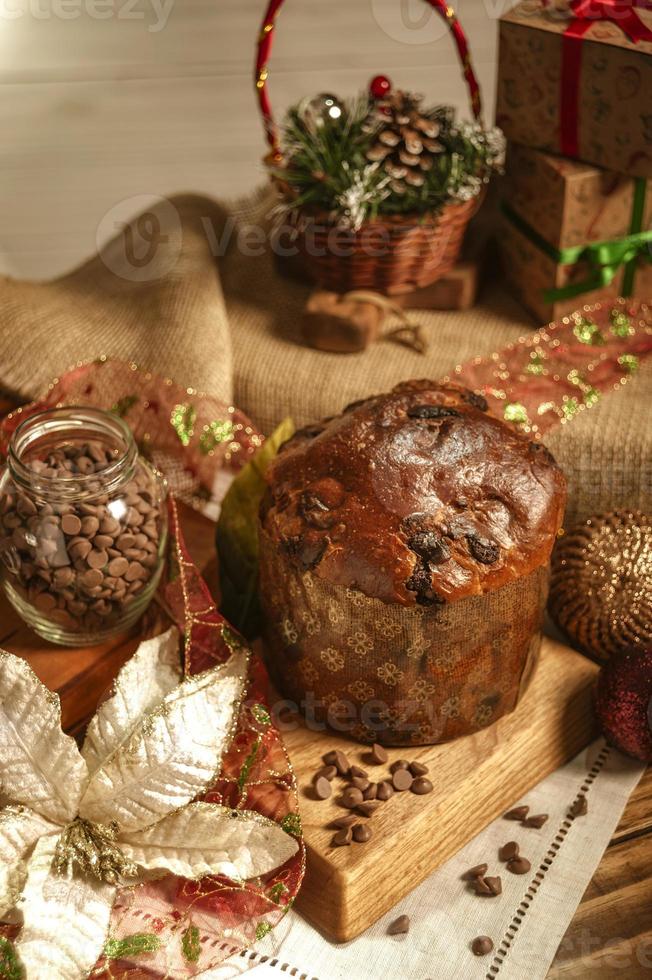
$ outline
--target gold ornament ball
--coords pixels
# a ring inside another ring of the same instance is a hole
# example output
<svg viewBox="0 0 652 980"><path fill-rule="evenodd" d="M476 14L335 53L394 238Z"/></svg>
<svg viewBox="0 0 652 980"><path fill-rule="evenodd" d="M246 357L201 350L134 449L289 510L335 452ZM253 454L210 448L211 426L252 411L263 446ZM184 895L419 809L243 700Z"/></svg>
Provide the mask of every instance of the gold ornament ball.
<svg viewBox="0 0 652 980"><path fill-rule="evenodd" d="M615 653L626 650L644 649L652 644L652 518L638 511L620 510L587 519L563 535L558 542L553 553L550 592L548 608L552 618L574 643L590 655L605 663Z"/></svg>

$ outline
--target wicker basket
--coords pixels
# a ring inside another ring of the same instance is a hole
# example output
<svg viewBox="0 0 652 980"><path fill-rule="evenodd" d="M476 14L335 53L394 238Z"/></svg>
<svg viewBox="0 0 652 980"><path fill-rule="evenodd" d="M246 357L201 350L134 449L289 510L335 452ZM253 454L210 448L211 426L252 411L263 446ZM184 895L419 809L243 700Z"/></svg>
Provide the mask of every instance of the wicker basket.
<svg viewBox="0 0 652 980"><path fill-rule="evenodd" d="M296 225L296 243L306 275L322 287L338 292L359 289L371 289L391 296L431 284L451 270L458 260L467 224L480 203L481 195L467 202L450 202L436 212L383 217L367 222L356 232L339 227L324 213L300 211ZM268 67L275 27L275 18L284 0L270 0L259 35L255 73L255 81L259 104L270 152L267 161L281 165L283 159L267 87ZM471 63L465 35L453 10L444 0L424 0L444 18L453 36L469 92L472 113L477 120L481 119L481 102L479 88Z"/></svg>

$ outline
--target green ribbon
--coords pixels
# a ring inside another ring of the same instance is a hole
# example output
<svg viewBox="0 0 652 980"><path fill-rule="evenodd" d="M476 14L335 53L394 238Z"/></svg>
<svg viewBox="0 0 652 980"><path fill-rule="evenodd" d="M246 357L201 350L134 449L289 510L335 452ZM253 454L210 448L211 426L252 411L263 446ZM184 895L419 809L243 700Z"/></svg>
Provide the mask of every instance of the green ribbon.
<svg viewBox="0 0 652 980"><path fill-rule="evenodd" d="M626 297L632 295L637 262L640 257L652 263L652 229L642 232L646 187L646 179L636 177L635 184L630 234L621 238L591 243L586 245L556 249L506 204L501 205L503 212L513 225L535 245L558 264L571 265L581 261L587 262L592 268L591 274L583 281L543 291L543 299L547 304L573 297L607 286L612 282L620 268L624 266L624 272L621 294Z"/></svg>

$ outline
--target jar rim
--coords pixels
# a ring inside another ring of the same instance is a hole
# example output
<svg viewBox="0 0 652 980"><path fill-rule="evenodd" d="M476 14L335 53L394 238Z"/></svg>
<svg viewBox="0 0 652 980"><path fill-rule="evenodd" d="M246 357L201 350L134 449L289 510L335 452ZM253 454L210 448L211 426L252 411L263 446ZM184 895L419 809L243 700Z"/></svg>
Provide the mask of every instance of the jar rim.
<svg viewBox="0 0 652 980"><path fill-rule="evenodd" d="M45 409L27 417L18 425L10 440L7 457L8 466L15 481L27 490L36 490L45 495L62 493L67 497L86 496L90 491L91 485L100 481L102 485L100 492L107 492L128 478L133 470L138 456L138 452L132 430L124 420L110 411L85 405L70 405ZM90 441L110 435L120 443L118 456L102 470L86 474L60 473L50 475L34 472L22 458L33 443L49 431L69 435L83 432Z"/></svg>

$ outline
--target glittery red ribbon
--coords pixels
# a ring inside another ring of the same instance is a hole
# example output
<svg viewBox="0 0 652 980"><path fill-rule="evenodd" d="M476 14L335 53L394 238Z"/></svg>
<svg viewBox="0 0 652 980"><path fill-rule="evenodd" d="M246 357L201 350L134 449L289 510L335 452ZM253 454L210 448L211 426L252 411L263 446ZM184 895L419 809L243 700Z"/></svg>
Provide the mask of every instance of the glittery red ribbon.
<svg viewBox="0 0 652 980"><path fill-rule="evenodd" d="M608 21L614 24L635 44L641 41L652 41L652 32L642 21L635 8L652 9L651 0L574 0L570 6L573 17L562 35L562 57L560 87L561 96L560 117L560 150L563 155L573 157L579 156L579 90L582 65L583 36L596 21Z"/></svg>
<svg viewBox="0 0 652 980"><path fill-rule="evenodd" d="M621 299L594 304L541 328L487 357L478 357L457 366L451 376L444 379L457 381L485 396L492 414L516 425L520 430L538 437L567 422L577 414L590 408L609 392L620 389L642 364L652 358L652 307L640 301Z"/></svg>
<svg viewBox="0 0 652 980"><path fill-rule="evenodd" d="M273 159L280 160L281 156L278 135L273 116L267 85L268 64L272 48L276 17L284 0L270 0L262 21L257 46L254 78L260 110L267 139ZM482 109L479 85L471 63L468 41L453 8L444 0L424 0L446 21L454 39L469 93L473 114L476 119L480 119Z"/></svg>

